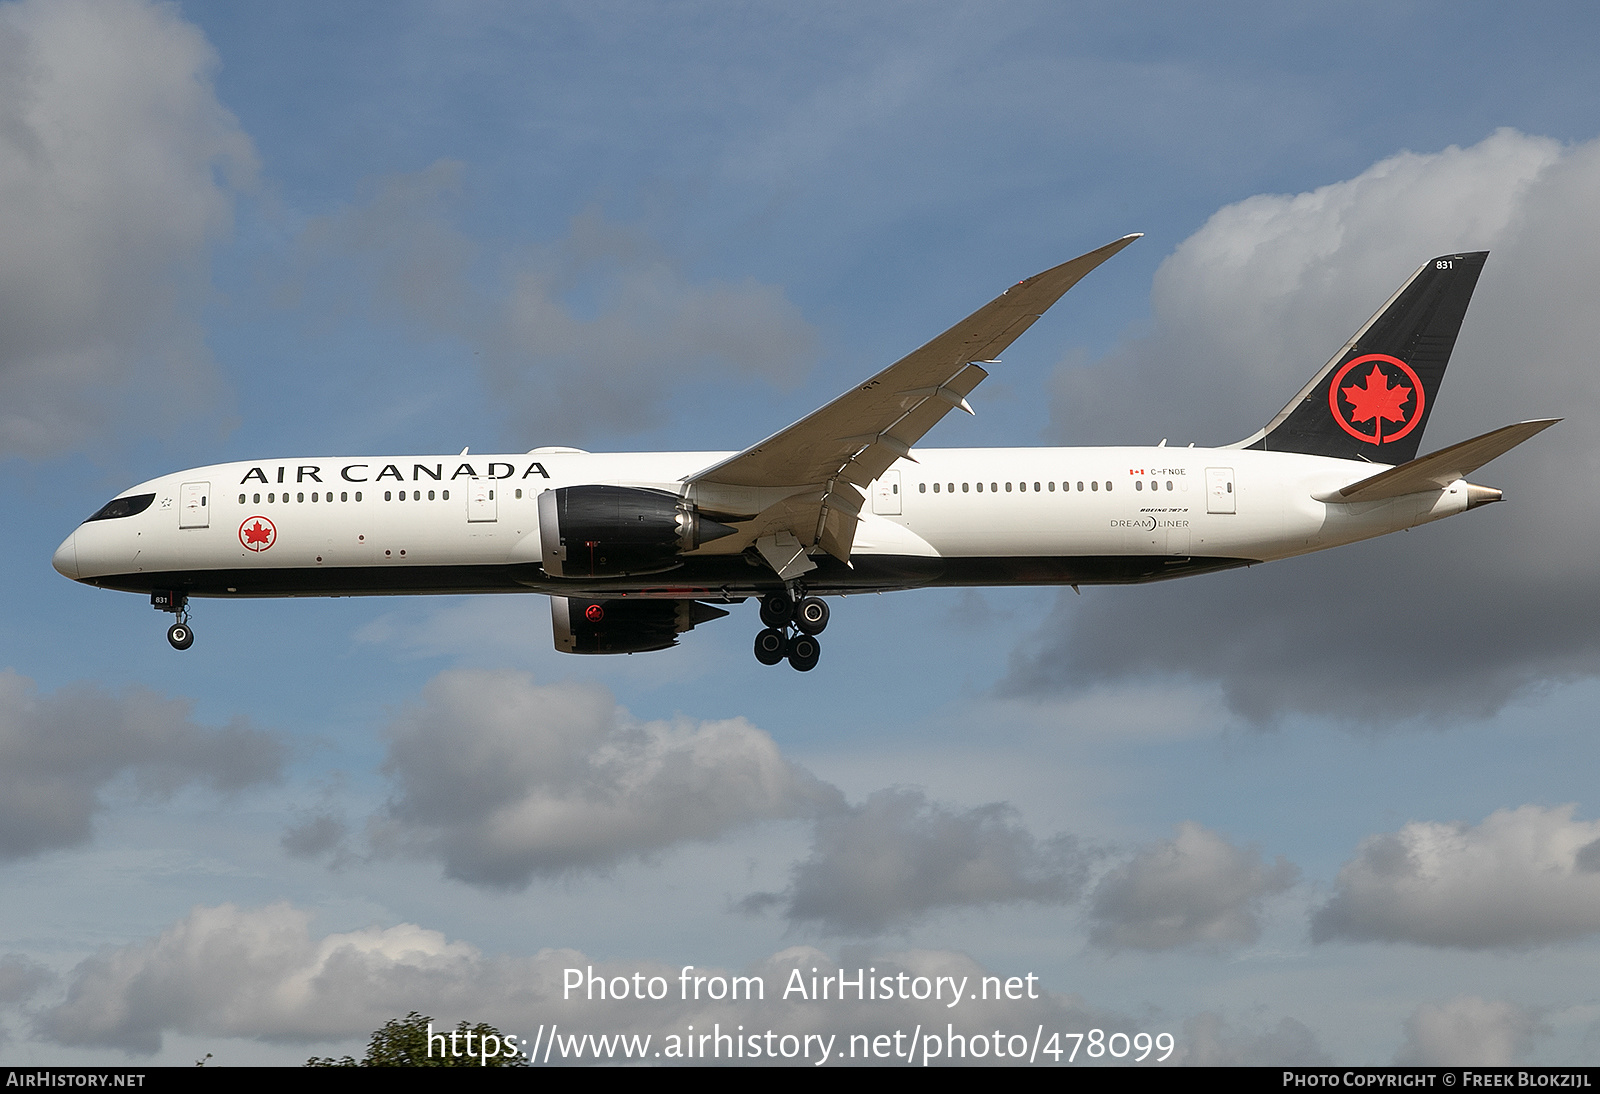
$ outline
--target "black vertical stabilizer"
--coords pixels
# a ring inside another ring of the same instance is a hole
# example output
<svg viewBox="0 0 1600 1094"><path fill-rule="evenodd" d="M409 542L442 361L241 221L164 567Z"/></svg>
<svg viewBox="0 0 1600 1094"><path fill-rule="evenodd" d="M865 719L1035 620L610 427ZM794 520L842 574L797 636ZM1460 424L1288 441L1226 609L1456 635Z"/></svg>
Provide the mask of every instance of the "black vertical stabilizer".
<svg viewBox="0 0 1600 1094"><path fill-rule="evenodd" d="M1241 447L1398 464L1414 459L1462 322L1488 251L1440 256L1424 264L1264 430Z"/></svg>

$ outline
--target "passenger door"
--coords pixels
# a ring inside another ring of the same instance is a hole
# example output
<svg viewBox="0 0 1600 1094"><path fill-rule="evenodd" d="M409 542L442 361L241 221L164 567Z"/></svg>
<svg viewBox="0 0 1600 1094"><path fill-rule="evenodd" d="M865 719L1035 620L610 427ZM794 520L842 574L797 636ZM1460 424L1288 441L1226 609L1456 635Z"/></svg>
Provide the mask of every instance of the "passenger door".
<svg viewBox="0 0 1600 1094"><path fill-rule="evenodd" d="M1233 468L1206 468L1207 514L1236 514L1236 500Z"/></svg>
<svg viewBox="0 0 1600 1094"><path fill-rule="evenodd" d="M872 510L875 515L900 516L902 512L900 495L901 475L899 470L887 470L874 482L872 490Z"/></svg>
<svg viewBox="0 0 1600 1094"><path fill-rule="evenodd" d="M474 478L470 481L467 492L467 519L469 523L480 523L495 522L497 518L497 504L495 494L494 481Z"/></svg>
<svg viewBox="0 0 1600 1094"><path fill-rule="evenodd" d="M183 483L180 488L179 503L180 529L209 528L209 483L205 482Z"/></svg>

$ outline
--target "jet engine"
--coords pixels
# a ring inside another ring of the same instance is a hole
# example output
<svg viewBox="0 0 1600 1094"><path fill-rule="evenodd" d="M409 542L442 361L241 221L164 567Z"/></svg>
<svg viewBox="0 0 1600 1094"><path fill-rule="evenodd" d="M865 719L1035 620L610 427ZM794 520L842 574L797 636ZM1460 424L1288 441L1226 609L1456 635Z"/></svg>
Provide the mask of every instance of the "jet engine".
<svg viewBox="0 0 1600 1094"><path fill-rule="evenodd" d="M738 530L700 515L692 503L666 491L601 485L585 485L546 491L538 496L538 508L541 552L544 571L553 578L622 577L658 573L681 566L680 556L708 542L734 533Z"/></svg>
<svg viewBox="0 0 1600 1094"><path fill-rule="evenodd" d="M561 652L581 654L615 654L654 651L676 645L678 635L699 624L730 614L725 610L691 600L622 599L598 600L552 596L550 600L555 648Z"/></svg>

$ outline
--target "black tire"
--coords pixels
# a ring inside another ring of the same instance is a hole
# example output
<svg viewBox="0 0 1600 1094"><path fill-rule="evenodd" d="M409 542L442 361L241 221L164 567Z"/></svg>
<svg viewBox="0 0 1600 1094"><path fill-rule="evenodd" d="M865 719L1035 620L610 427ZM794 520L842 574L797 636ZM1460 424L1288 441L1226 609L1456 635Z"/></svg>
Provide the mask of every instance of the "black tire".
<svg viewBox="0 0 1600 1094"><path fill-rule="evenodd" d="M786 592L779 591L763 596L760 603L760 619L767 628L781 628L791 621L794 610L793 602Z"/></svg>
<svg viewBox="0 0 1600 1094"><path fill-rule="evenodd" d="M796 636L788 643L788 660L794 669L801 672L808 672L816 666L820 657L820 644L817 639L809 635L803 633Z"/></svg>
<svg viewBox="0 0 1600 1094"><path fill-rule="evenodd" d="M822 633L828 624L830 616L829 607L820 597L806 597L796 605L794 616L795 625L807 635L816 635Z"/></svg>
<svg viewBox="0 0 1600 1094"><path fill-rule="evenodd" d="M186 650L192 646L194 639L194 633L188 625L180 622L172 625L167 632L168 641L175 650Z"/></svg>
<svg viewBox="0 0 1600 1094"><path fill-rule="evenodd" d="M754 649L755 658L761 663L770 666L776 665L783 660L787 652L788 642L783 632L775 628L768 628L758 633L755 640Z"/></svg>

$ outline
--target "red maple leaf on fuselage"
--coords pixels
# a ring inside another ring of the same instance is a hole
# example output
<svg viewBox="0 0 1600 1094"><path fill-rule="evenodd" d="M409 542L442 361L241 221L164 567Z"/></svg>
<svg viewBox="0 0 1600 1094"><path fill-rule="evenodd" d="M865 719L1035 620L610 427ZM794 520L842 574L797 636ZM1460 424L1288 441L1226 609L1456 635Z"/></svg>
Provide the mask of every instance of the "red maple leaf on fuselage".
<svg viewBox="0 0 1600 1094"><path fill-rule="evenodd" d="M273 533L259 521L244 530L244 539L247 544L267 544L270 540Z"/></svg>
<svg viewBox="0 0 1600 1094"><path fill-rule="evenodd" d="M1382 421L1403 423L1408 419L1403 407L1414 395L1414 388L1403 383L1390 387L1388 375L1375 363L1366 375L1362 387L1354 384L1340 388L1340 395L1353 406L1349 421L1355 423L1373 421L1375 441L1382 442Z"/></svg>

